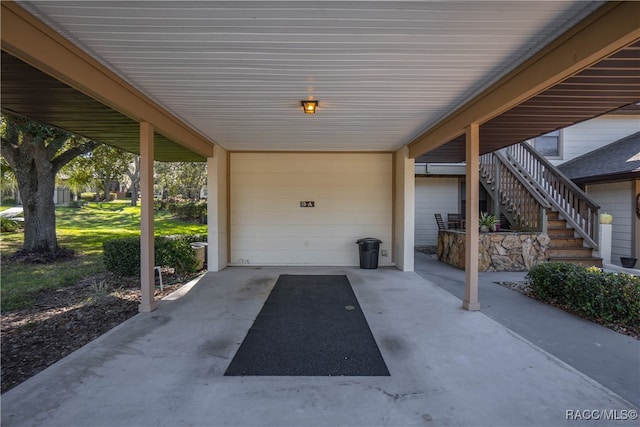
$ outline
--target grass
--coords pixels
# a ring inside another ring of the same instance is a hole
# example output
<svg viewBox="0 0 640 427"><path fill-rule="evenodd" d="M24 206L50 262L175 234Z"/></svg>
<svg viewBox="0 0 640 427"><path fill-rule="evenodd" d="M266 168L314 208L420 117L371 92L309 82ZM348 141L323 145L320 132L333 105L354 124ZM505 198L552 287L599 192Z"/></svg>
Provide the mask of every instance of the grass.
<svg viewBox="0 0 640 427"><path fill-rule="evenodd" d="M105 271L102 259L102 243L109 239L140 235L140 207L129 206L128 200L102 203L90 203L81 208L57 207L56 212L56 226L59 246L75 250L78 257L72 260L43 265L8 264L3 263L1 274L0 294L2 299L2 312L30 307L33 303L35 294L42 289L54 289L75 284L82 279ZM167 212L156 212L154 220L155 235L186 234L206 234L207 225L188 223L176 220ZM0 240L0 253L4 259L19 249L23 242L23 232L3 233Z"/></svg>

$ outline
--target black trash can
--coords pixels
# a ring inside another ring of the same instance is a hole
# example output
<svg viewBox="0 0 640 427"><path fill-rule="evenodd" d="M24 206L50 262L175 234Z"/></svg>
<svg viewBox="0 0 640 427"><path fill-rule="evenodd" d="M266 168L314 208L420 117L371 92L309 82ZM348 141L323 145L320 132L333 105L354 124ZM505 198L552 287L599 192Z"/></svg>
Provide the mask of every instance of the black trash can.
<svg viewBox="0 0 640 427"><path fill-rule="evenodd" d="M360 268L365 269L378 269L378 259L380 243L383 243L379 239L373 238L364 238L360 239L356 242L359 246L359 250Z"/></svg>

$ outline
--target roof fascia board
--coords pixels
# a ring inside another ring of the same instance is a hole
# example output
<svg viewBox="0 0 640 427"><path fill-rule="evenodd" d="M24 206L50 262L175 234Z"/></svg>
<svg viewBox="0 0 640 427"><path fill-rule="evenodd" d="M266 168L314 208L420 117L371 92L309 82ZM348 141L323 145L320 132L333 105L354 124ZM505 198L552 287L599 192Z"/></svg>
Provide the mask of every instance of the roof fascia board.
<svg viewBox="0 0 640 427"><path fill-rule="evenodd" d="M413 158L427 153L463 134L466 126L472 123L482 124L608 56L640 39L640 2L629 1L607 3L570 29L469 102L424 132L409 143L409 156Z"/></svg>
<svg viewBox="0 0 640 427"><path fill-rule="evenodd" d="M13 2L2 1L0 18L2 30L0 37L2 50L48 74L62 82L137 121L151 123L158 132L188 149L204 157L213 157L214 143L203 136L94 59L77 46L57 33L47 25Z"/></svg>

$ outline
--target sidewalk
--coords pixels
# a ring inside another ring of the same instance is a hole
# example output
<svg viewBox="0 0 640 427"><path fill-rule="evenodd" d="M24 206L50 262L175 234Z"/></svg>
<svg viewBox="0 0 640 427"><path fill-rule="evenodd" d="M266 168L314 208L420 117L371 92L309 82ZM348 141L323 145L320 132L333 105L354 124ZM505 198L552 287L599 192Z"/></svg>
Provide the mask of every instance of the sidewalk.
<svg viewBox="0 0 640 427"><path fill-rule="evenodd" d="M0 212L0 217L10 218L12 219L17 216L23 214L23 207L12 207Z"/></svg>
<svg viewBox="0 0 640 427"><path fill-rule="evenodd" d="M496 282L523 281L526 274L521 272L481 272L479 276L479 297L481 312L546 351L640 407L640 341L614 331L523 295L517 292L496 284ZM462 300L464 296L464 287L465 275L464 271L440 262L434 257L416 251L415 262L415 272Z"/></svg>

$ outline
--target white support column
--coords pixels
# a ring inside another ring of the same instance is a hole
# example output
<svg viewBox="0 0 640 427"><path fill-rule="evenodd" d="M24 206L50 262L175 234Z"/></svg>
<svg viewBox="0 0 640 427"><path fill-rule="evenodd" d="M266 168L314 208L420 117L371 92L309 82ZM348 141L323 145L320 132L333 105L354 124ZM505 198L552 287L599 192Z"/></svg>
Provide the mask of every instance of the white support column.
<svg viewBox="0 0 640 427"><path fill-rule="evenodd" d="M402 271L414 271L414 242L415 238L414 234L415 222L415 160L409 157L409 151L407 145L396 151L394 156L395 168L395 187L394 191L395 195L394 206L394 256L396 267Z"/></svg>
<svg viewBox="0 0 640 427"><path fill-rule="evenodd" d="M208 199L207 203L208 247L208 271L219 271L225 268L228 260L227 249L228 238L227 227L227 223L228 161L228 153L217 145L214 150L214 156L207 159L207 177Z"/></svg>
<svg viewBox="0 0 640 427"><path fill-rule="evenodd" d="M154 140L154 127L149 123L143 121L140 125L140 174L141 198L141 227L140 250L141 272L140 276L141 284L141 302L139 306L139 312L151 312L157 307L157 303L154 298L155 287L154 266L155 261L154 244L154 214L153 199L154 191L153 182Z"/></svg>
<svg viewBox="0 0 640 427"><path fill-rule="evenodd" d="M603 266L610 265L611 263L612 237L612 224L599 224L598 235L599 233L598 247L598 251L594 251L594 256L602 258L602 262Z"/></svg>
<svg viewBox="0 0 640 427"><path fill-rule="evenodd" d="M466 129L466 228L465 251L465 294L463 303L463 307L470 311L475 311L480 310L480 305L478 299L478 271L479 233L479 127L478 123L472 123Z"/></svg>

